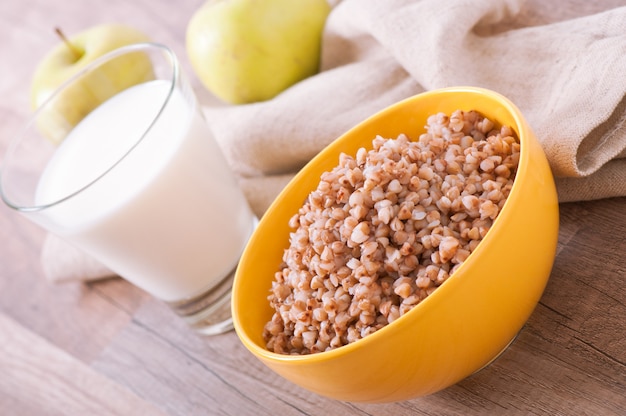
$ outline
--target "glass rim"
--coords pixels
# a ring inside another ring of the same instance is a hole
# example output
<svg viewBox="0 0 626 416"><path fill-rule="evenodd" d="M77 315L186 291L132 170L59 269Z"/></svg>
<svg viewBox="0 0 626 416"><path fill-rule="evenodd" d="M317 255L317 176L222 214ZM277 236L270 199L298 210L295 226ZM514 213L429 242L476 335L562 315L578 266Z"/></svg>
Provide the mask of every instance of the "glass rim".
<svg viewBox="0 0 626 416"><path fill-rule="evenodd" d="M28 116L23 126L14 133L11 138L0 167L0 196L6 205L17 211L26 213L42 211L60 204L76 196L94 185L121 163L144 139L169 103L180 77L180 64L174 51L169 47L163 44L155 42L142 42L119 47L110 51L95 59L59 85L54 90L36 110ZM171 64L171 78L168 80L164 78L169 84L168 91L158 111L143 131L140 137L113 163L101 173L81 187L70 193L49 203L41 204L22 205L13 201L6 192L5 177L8 164L20 144L25 137L27 132L35 123L41 112L45 110L46 106L60 94L70 85L95 68L119 56L130 53L149 49L160 50L168 57Z"/></svg>

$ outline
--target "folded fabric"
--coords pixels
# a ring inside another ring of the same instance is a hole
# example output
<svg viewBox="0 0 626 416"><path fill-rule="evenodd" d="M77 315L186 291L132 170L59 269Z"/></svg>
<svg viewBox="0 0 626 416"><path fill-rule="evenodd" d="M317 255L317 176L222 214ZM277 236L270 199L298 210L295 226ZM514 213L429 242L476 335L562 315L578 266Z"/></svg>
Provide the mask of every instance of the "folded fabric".
<svg viewBox="0 0 626 416"><path fill-rule="evenodd" d="M540 140L553 170L561 202L595 199L626 195L626 6L581 16L571 13L566 2L555 5L549 11L530 9L520 0L449 0L443 3L438 0L343 0L329 14L324 36L321 72L295 85L270 101L238 106L218 106L205 108L206 118L231 167L240 178L242 188L255 212L261 216L290 178L326 145L355 124L392 103L424 91L450 86L469 85L492 89L508 97L521 109ZM90 271L81 269L78 263L68 264L65 272L49 265L62 256L44 251L43 260L51 280L60 280L63 275L90 277ZM63 250L56 242L56 250Z"/></svg>

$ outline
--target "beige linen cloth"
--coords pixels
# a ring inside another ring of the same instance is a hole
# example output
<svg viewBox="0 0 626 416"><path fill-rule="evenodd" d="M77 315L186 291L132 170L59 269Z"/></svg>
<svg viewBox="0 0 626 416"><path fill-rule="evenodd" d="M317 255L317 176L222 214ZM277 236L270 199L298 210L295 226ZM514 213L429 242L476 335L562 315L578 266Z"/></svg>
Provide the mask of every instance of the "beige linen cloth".
<svg viewBox="0 0 626 416"><path fill-rule="evenodd" d="M205 108L206 117L231 166L236 173L254 211L260 216L294 173L329 143L356 123L397 101L427 90L451 86L468 85L489 88L509 97L523 112L542 143L555 174L560 202L595 199L626 195L626 9L618 4L589 5L587 1L535 2L488 0L345 0L338 3L329 16L324 35L321 72L295 85L270 101L240 106L218 106ZM42 262L49 280L93 279L111 275L110 271L58 239L49 236L42 253Z"/></svg>

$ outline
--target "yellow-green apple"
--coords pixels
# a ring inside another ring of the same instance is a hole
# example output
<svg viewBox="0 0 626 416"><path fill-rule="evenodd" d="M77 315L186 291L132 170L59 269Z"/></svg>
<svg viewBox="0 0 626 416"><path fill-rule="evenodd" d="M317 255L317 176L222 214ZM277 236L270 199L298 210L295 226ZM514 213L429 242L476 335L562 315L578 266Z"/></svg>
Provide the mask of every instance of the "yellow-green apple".
<svg viewBox="0 0 626 416"><path fill-rule="evenodd" d="M195 12L188 24L186 36L186 47L192 67L205 87L215 95L228 103L239 104L268 100L290 86L318 72L323 29L331 7L327 0L209 0Z"/></svg>
<svg viewBox="0 0 626 416"><path fill-rule="evenodd" d="M86 115L105 100L128 87L154 78L151 62L145 54L137 52L114 59L92 71L86 73L55 96L38 114L38 127L53 143L59 143L73 127ZM149 37L140 31L128 26L119 24L101 24L87 29L68 39L64 39L43 58L36 68L31 85L31 106L37 108L48 99L59 86L72 77L78 74L90 63L107 53L123 46L150 41Z"/></svg>

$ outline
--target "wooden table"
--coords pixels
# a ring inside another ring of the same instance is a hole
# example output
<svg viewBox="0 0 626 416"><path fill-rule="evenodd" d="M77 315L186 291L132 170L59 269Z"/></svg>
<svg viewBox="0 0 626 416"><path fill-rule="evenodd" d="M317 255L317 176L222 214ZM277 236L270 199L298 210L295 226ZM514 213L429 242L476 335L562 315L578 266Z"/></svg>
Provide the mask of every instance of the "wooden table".
<svg viewBox="0 0 626 416"><path fill-rule="evenodd" d="M512 345L493 364L456 385L431 396L398 403L371 405L345 403L323 398L294 386L268 370L245 350L234 332L206 339L191 332L165 305L119 278L90 284L52 285L44 279L38 258L45 233L4 206L0 206L0 409L1 415L303 415L413 415L529 414L596 415L626 414L626 207L626 198L562 204L558 253L547 289L533 315ZM178 53L189 72L184 47L184 31L187 21L203 0L188 0L184 2L103 0L85 1L3 0L0 4L0 154L4 155L10 134L17 129L28 110L28 89L34 64L57 42L52 27L61 26L69 35L95 23L109 21L126 22L151 34L155 40L168 44ZM570 1L566 16L574 16L589 5L582 1ZM534 7L546 9L537 0Z"/></svg>

